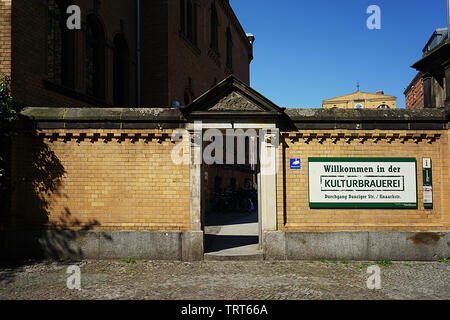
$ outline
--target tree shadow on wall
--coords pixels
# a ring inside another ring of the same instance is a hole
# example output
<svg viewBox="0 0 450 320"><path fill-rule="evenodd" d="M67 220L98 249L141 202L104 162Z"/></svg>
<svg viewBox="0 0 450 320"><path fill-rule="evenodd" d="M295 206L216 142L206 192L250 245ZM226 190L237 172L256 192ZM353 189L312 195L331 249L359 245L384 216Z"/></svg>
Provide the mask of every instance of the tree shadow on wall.
<svg viewBox="0 0 450 320"><path fill-rule="evenodd" d="M86 236L86 232L101 224L96 220L89 220L83 222L72 216L69 208L65 207L57 221L49 219L50 212L55 213L51 207L50 198L68 198L66 194L62 193L62 181L66 173L63 165L51 148L52 140L45 139L32 131L21 131L13 140L11 151L12 156L11 211L0 235L0 245L1 251L0 260L6 261L8 265L18 267L28 259L81 259L85 256L83 246L89 247L90 238ZM0 271L0 284L2 280L2 275ZM104 236L108 240L112 240L108 237Z"/></svg>

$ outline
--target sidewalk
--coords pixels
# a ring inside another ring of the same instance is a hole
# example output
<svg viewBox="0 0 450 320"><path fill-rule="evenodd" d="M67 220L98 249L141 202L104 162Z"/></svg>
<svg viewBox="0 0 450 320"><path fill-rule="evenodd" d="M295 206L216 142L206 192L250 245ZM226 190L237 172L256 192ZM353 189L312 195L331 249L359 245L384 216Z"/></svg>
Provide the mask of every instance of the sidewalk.
<svg viewBox="0 0 450 320"><path fill-rule="evenodd" d="M366 283L368 276L366 269L374 262L324 262L290 261L277 262L259 261L229 261L225 262L209 261L191 263L163 261L137 261L133 263L113 261L45 262L31 262L13 267L0 267L0 299L155 299L232 300L239 299L243 300L314 299L450 299L450 263L395 262L391 265L381 265L381 290L369 290ZM79 265L81 272L81 291L67 289L67 267L72 264Z"/></svg>

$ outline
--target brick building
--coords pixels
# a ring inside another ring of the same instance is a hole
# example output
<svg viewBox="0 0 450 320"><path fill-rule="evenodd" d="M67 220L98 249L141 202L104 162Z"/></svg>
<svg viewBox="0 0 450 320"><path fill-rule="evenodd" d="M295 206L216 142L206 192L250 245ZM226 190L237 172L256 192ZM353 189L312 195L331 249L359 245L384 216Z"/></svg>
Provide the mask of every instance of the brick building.
<svg viewBox="0 0 450 320"><path fill-rule="evenodd" d="M324 109L331 108L358 109L358 108L375 109L396 109L396 97L391 95L385 95L383 91L379 91L376 93L369 93L358 91L353 93L337 97L324 100L322 105Z"/></svg>
<svg viewBox="0 0 450 320"><path fill-rule="evenodd" d="M188 105L194 98L199 96L229 75L233 74L247 84L250 84L249 65L253 58L253 45L254 37L246 34L231 7L228 0L202 0L198 1L186 0L176 0L172 1L143 1L142 56L142 84L143 90L142 99L143 105L160 107L170 105L176 100L182 105Z"/></svg>
<svg viewBox="0 0 450 320"><path fill-rule="evenodd" d="M423 84L423 74L420 72L418 72L414 79L413 79L404 92L405 98L405 104L406 108L410 109L411 108L422 108L424 107Z"/></svg>
<svg viewBox="0 0 450 320"><path fill-rule="evenodd" d="M448 28L442 28L435 31L423 49L423 54L421 59L412 65L419 73L409 86L405 92L407 103L410 107L421 106L425 108L436 108L448 106L450 102L450 40L448 34Z"/></svg>
<svg viewBox="0 0 450 320"><path fill-rule="evenodd" d="M254 38L244 32L228 1L224 0L139 1L61 0L7 0L1 2L0 15L2 26L0 35L1 47L0 71L11 75L13 97L22 106L135 106L139 104L148 106L167 107L175 101L186 104L232 73L249 85L249 66L252 59L252 45ZM68 30L65 25L68 16L65 9L70 5L78 5L81 10L81 30ZM141 25L138 31L138 15L140 16ZM139 14L137 2L141 3ZM139 45L141 54L137 55Z"/></svg>

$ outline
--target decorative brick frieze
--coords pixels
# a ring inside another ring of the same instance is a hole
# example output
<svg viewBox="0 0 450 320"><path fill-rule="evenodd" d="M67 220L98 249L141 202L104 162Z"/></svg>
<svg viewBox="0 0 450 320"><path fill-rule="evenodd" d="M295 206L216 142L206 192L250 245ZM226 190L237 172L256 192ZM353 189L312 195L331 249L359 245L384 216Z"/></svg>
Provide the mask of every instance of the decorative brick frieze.
<svg viewBox="0 0 450 320"><path fill-rule="evenodd" d="M291 144L302 142L308 144L312 141L316 141L321 144L328 140L335 144L339 141L342 140L348 143L359 143L363 144L367 142L372 142L376 143L382 141L389 143L397 141L404 143L411 142L415 143L426 142L430 144L441 138L442 133L419 133L421 132L413 133L404 133L388 132L384 133L364 132L358 133L350 132L332 133L326 132L318 133L310 132L306 133L300 132L293 133L282 133L290 139Z"/></svg>

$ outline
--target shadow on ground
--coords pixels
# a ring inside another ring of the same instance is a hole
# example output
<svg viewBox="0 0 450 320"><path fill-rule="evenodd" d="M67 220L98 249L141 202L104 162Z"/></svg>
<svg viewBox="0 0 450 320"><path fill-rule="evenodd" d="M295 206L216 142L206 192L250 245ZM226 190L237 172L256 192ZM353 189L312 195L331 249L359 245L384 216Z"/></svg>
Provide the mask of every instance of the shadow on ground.
<svg viewBox="0 0 450 320"><path fill-rule="evenodd" d="M242 247L259 243L259 238L257 234L257 227L254 225L258 223L258 213L256 212L249 213L245 212L236 212L232 213L211 213L206 215L205 220L205 231L204 239L205 253L215 252L227 249ZM226 234L220 233L223 227L227 228ZM252 232L254 228L256 232Z"/></svg>
<svg viewBox="0 0 450 320"><path fill-rule="evenodd" d="M259 240L259 236L244 236L222 235L217 235L205 234L205 253L215 252L218 251L255 244L258 244Z"/></svg>
<svg viewBox="0 0 450 320"><path fill-rule="evenodd" d="M256 211L251 212L253 213L242 212L222 213L210 213L206 214L205 219L205 226L215 226L234 225L239 224L258 223L258 215Z"/></svg>

